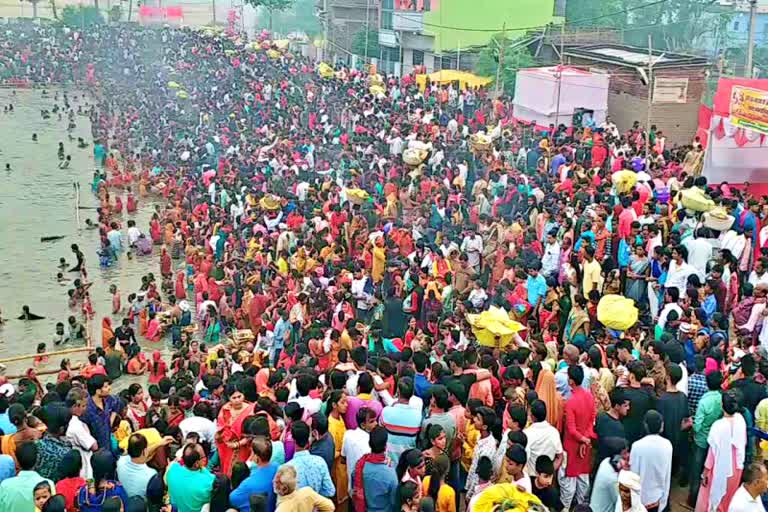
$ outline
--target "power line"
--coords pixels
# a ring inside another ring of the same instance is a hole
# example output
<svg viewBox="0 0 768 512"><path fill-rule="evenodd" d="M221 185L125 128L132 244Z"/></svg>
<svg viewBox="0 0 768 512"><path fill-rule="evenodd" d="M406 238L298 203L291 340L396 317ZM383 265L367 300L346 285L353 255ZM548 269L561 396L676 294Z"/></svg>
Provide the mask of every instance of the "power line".
<svg viewBox="0 0 768 512"><path fill-rule="evenodd" d="M585 23L616 16L638 10L669 2L671 0L657 0L652 2L633 7L628 8L612 13L590 18L581 19L570 22L565 23L571 25ZM502 33L503 29L472 28L448 26L425 22L421 22L425 26L447 30L469 32L494 33ZM516 27L508 30L520 31L539 30L545 28L551 24L540 25L527 27ZM391 11L393 16L411 21L409 17L398 13L396 10Z"/></svg>

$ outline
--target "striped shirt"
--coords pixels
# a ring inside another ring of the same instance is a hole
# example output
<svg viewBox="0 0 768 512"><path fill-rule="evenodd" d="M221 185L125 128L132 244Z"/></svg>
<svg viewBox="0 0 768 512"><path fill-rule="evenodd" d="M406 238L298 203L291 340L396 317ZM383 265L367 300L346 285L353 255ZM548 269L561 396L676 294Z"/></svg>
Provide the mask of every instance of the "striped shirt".
<svg viewBox="0 0 768 512"><path fill-rule="evenodd" d="M415 448L417 439L420 429L422 418L421 410L402 403L396 403L391 406L384 407L381 414L381 424L388 431L387 454L396 468L400 456L403 452L411 448Z"/></svg>

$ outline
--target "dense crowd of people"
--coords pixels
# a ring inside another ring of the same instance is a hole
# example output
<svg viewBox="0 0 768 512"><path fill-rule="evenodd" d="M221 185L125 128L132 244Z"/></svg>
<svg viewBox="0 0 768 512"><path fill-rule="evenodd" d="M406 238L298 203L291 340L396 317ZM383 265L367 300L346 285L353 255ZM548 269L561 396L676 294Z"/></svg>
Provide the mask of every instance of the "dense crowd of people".
<svg viewBox="0 0 768 512"><path fill-rule="evenodd" d="M248 45L221 33L101 25L82 32L58 27L10 27L0 35L0 79L19 86L69 84L88 89L94 103L79 113L90 116L96 166L91 189L99 197L100 267L119 265L122 259L159 255L159 272L148 272L125 305L114 287L111 312L93 311L85 255L73 244L79 276L69 294L70 305L83 311L57 327L57 342L68 343L87 337L83 324L91 315L103 316L100 342L79 371L65 359L55 383L43 384L32 369L20 381L0 385L0 511L306 511L533 510L664 511L673 507L672 488L687 487L688 506L699 512L761 511L768 484L763 438L768 430L768 372L766 200L727 184L711 185L701 175L703 151L697 139L686 146L671 145L656 127L618 127L609 119L576 127L523 125L512 118L509 100L447 83L418 87L414 76L380 78L345 68L323 79L310 61L261 40ZM146 375L115 394L111 385L124 374ZM692 193L715 208L703 215L683 199ZM603 312L604 299L630 298L618 311ZM135 211L154 208L149 226L136 225ZM67 115L76 102L56 91ZM481 322L501 308L505 321Z"/></svg>

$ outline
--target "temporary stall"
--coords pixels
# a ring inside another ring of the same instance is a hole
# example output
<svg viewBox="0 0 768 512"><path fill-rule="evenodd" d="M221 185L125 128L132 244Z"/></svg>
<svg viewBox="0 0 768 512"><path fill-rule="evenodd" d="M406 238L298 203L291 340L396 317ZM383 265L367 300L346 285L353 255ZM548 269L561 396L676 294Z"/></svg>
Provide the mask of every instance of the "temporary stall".
<svg viewBox="0 0 768 512"><path fill-rule="evenodd" d="M442 84L447 84L457 82L462 90L469 86L472 87L486 86L492 82L492 78L481 77L468 72L453 70L440 70L427 75L421 74L416 76L416 81L419 87L422 91L425 89L427 81Z"/></svg>
<svg viewBox="0 0 768 512"><path fill-rule="evenodd" d="M726 181L733 184L751 183L754 194L758 188L760 194L768 193L768 79L730 79L720 78L713 103L713 110L709 125L708 143L705 157L703 173L711 184Z"/></svg>
<svg viewBox="0 0 768 512"><path fill-rule="evenodd" d="M555 66L549 67L520 69L517 73L513 103L513 114L516 119L527 123L534 122L539 126L546 127L552 124L563 124L569 127L574 126L574 115L577 124L592 119L598 125L605 121L607 110L609 78L607 74L595 73L568 66Z"/></svg>
<svg viewBox="0 0 768 512"><path fill-rule="evenodd" d="M179 26L183 21L183 11L181 6L175 6L157 7L145 5L141 5L139 8L139 19L142 24L147 25L170 24L168 25Z"/></svg>

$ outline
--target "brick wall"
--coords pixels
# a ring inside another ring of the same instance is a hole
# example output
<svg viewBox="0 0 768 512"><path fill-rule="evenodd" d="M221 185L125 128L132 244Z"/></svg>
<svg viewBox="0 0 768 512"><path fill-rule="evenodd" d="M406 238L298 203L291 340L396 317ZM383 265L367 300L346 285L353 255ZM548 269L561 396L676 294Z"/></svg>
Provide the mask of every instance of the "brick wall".
<svg viewBox="0 0 768 512"><path fill-rule="evenodd" d="M653 104L651 114L651 123L664 133L669 144L675 143L679 145L688 144L692 141L697 129L699 104L690 102L685 104ZM647 116L647 97L640 97L624 93L617 93L610 91L608 98L608 112L621 131L625 131L631 127L634 121L639 121L642 126L646 126Z"/></svg>
<svg viewBox="0 0 768 512"><path fill-rule="evenodd" d="M694 137L698 124L698 116L699 106L706 90L706 70L702 67L689 67L687 68L662 68L654 72L654 77L663 78L688 78L687 102L683 104L654 104L652 108L651 123L656 125L658 129L663 131L669 143L689 144ZM635 68L608 64L582 59L571 58L569 63L582 67L609 73L611 77L609 84L608 113L622 132L631 127L634 121L639 121L643 127L647 122L647 110L648 86Z"/></svg>

